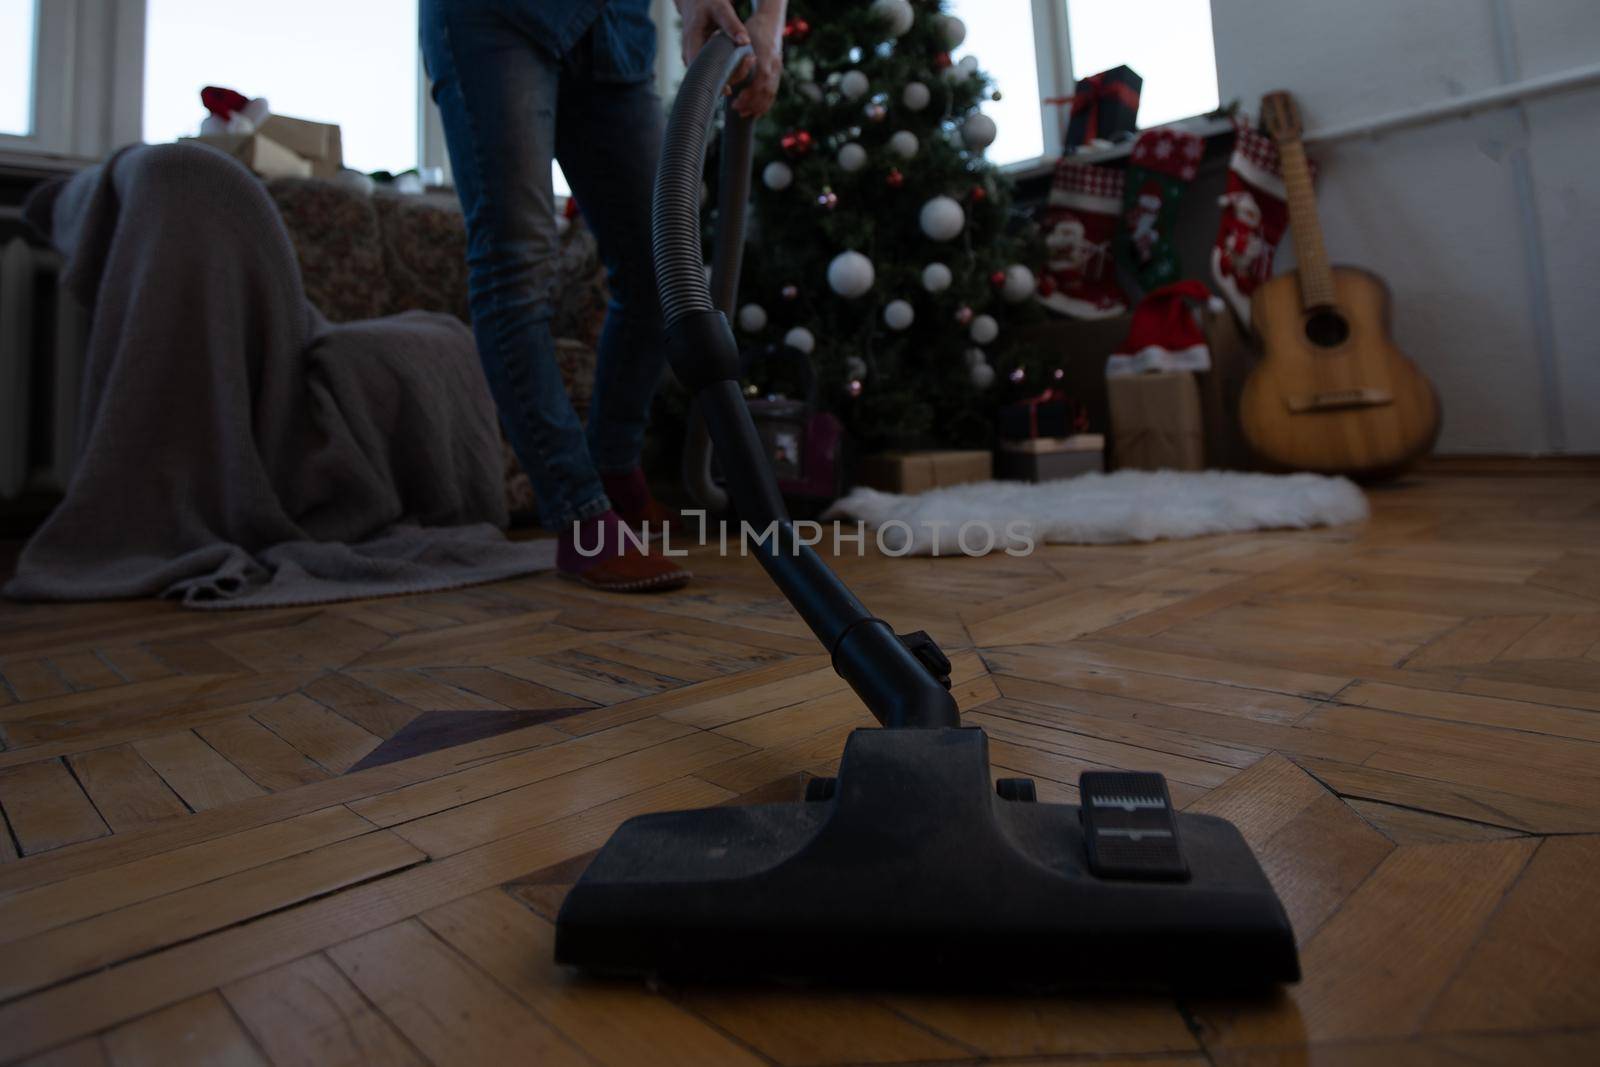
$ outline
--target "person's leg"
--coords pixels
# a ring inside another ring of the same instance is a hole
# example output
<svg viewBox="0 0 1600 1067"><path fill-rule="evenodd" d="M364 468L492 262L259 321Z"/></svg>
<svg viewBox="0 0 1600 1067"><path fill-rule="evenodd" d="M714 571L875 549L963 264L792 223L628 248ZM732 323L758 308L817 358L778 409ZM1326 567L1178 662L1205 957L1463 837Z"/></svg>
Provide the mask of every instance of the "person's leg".
<svg viewBox="0 0 1600 1067"><path fill-rule="evenodd" d="M650 82L620 83L595 80L586 40L563 65L556 131L556 153L594 235L607 271L611 299L599 344L596 377L587 433L590 452L618 511L630 519L653 517L649 495L639 471L640 453L651 401L664 369L663 323L654 272L650 235L652 189L664 124L663 105Z"/></svg>
<svg viewBox="0 0 1600 1067"><path fill-rule="evenodd" d="M424 0L420 12L423 53L443 121L455 182L467 223L470 304L479 353L508 438L533 485L545 526L566 529L575 521L600 515L610 507L559 371L550 330L554 307L558 245L551 177L560 90L560 63L548 58L487 0Z"/></svg>

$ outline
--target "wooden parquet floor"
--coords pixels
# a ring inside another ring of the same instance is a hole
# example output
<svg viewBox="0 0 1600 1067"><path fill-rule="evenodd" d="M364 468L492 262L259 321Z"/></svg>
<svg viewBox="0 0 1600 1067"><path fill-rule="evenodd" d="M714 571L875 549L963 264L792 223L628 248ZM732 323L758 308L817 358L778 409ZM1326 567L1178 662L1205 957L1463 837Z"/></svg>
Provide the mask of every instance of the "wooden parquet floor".
<svg viewBox="0 0 1600 1067"><path fill-rule="evenodd" d="M1372 492L1375 518L1362 528L1239 536L1126 547L1044 549L1025 559L845 559L840 567L868 604L902 629L928 628L952 655L961 707L991 734L996 775L1032 775L1044 800L1072 800L1081 769L1125 766L1163 771L1179 804L1233 818L1254 846L1292 914L1306 978L1283 995L1257 1002L1160 997L1018 998L661 988L582 981L551 964L552 917L566 888L619 820L652 810L797 796L806 776L832 771L846 734L869 720L751 561L696 554L697 583L677 595L632 599L595 595L547 576L443 594L302 609L205 615L158 603L0 606L0 1060L56 1064L858 1064L862 1063L1439 1064L1600 1063L1600 478L1515 476L1429 476Z"/></svg>

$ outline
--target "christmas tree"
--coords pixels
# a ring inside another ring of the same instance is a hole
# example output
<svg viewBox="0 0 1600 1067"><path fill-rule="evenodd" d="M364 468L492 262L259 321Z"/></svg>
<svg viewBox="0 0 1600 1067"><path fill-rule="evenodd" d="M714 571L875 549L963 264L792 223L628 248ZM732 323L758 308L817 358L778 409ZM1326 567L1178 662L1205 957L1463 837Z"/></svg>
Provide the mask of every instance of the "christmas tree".
<svg viewBox="0 0 1600 1067"><path fill-rule="evenodd" d="M743 346L787 344L809 354L816 376L819 406L840 416L859 447L989 445L993 435L993 412L1003 395L1036 386L1040 369L1009 335L1021 318L1034 314L1033 238L1011 218L1009 186L983 153L996 136L995 122L978 110L993 88L973 57L951 61L967 30L938 0L792 0L785 32L785 76L775 105L758 127L753 198L736 328Z"/></svg>

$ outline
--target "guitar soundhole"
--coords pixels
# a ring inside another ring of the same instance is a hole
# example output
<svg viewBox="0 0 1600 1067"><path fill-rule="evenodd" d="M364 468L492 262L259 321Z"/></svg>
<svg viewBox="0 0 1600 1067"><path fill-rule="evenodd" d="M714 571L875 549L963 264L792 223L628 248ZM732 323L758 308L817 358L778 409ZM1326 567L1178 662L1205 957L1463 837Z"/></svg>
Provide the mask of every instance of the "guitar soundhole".
<svg viewBox="0 0 1600 1067"><path fill-rule="evenodd" d="M1312 311L1305 323L1305 335L1312 344L1324 348L1332 348L1341 345L1348 339L1350 331L1348 321L1334 308L1323 308Z"/></svg>

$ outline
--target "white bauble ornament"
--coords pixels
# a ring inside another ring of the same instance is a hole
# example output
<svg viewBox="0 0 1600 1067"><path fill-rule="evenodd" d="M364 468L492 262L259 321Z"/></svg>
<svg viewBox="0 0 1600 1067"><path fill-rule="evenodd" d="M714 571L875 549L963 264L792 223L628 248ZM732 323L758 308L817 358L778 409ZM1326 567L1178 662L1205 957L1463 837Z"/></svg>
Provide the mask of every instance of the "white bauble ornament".
<svg viewBox="0 0 1600 1067"><path fill-rule="evenodd" d="M867 162L867 152L859 143L849 142L842 146L837 155L838 164L845 172L854 172L860 170Z"/></svg>
<svg viewBox="0 0 1600 1067"><path fill-rule="evenodd" d="M845 365L846 374L847 378L858 379L865 377L868 371L867 363L859 357L852 356L847 358Z"/></svg>
<svg viewBox="0 0 1600 1067"><path fill-rule="evenodd" d="M823 89L813 81L803 81L798 86L798 91L810 101L814 103L820 103L824 97Z"/></svg>
<svg viewBox="0 0 1600 1067"><path fill-rule="evenodd" d="M871 289L875 276L873 265L869 258L857 251L844 251L834 257L827 269L827 281L833 291L849 300L860 297Z"/></svg>
<svg viewBox="0 0 1600 1067"><path fill-rule="evenodd" d="M975 317L970 324L969 335L973 341L981 345L991 343L998 336L999 330L997 321L991 315L983 314Z"/></svg>
<svg viewBox="0 0 1600 1067"><path fill-rule="evenodd" d="M967 55L961 59L957 65L966 72L969 76L976 75L979 69L979 62L974 55Z"/></svg>
<svg viewBox="0 0 1600 1067"><path fill-rule="evenodd" d="M966 25L960 18L953 16L936 16L936 24L940 37L947 49L954 49L960 46L965 40L967 31Z"/></svg>
<svg viewBox="0 0 1600 1067"><path fill-rule="evenodd" d="M970 368L969 373L970 379L974 387L980 390L985 390L993 385L996 375L994 368L986 362Z"/></svg>
<svg viewBox="0 0 1600 1067"><path fill-rule="evenodd" d="M869 91L870 85L868 77L859 70L850 70L841 77L839 84L840 91L847 99L856 100L863 96Z"/></svg>
<svg viewBox="0 0 1600 1067"><path fill-rule="evenodd" d="M919 111L926 107L931 100L931 91L925 83L914 81L907 84L904 88L901 95L902 102L910 111Z"/></svg>
<svg viewBox="0 0 1600 1067"><path fill-rule="evenodd" d="M926 236L935 241L947 241L961 234L965 224L965 216L961 205L949 196L937 196L929 200L922 206L919 217L919 224Z"/></svg>
<svg viewBox="0 0 1600 1067"><path fill-rule="evenodd" d="M900 331L909 328L914 321L915 317L914 309L910 303L902 299L895 299L885 306L883 313L883 320L890 330Z"/></svg>
<svg viewBox="0 0 1600 1067"><path fill-rule="evenodd" d="M1036 287L1036 280L1031 270L1022 264L1014 264L1007 267L1005 273L1005 280L1002 290L1003 298L1009 303L1021 303L1033 295Z"/></svg>
<svg viewBox="0 0 1600 1067"><path fill-rule="evenodd" d="M766 165L762 172L763 183L771 190L780 191L789 187L792 183L794 175L789 165L781 161L773 161Z"/></svg>
<svg viewBox="0 0 1600 1067"><path fill-rule="evenodd" d="M966 118L961 127L962 139L968 148L977 151L982 151L994 142L997 135L997 126L994 120L981 112L975 112Z"/></svg>
<svg viewBox="0 0 1600 1067"><path fill-rule="evenodd" d="M796 326L788 331L783 338L784 344L808 355L815 351L815 337L808 329L802 326Z"/></svg>
<svg viewBox="0 0 1600 1067"><path fill-rule="evenodd" d="M757 333L764 329L768 321L768 317L764 308L754 303L747 303L739 309L737 316L738 326L747 333Z"/></svg>
<svg viewBox="0 0 1600 1067"><path fill-rule="evenodd" d="M911 159L916 155L919 148L918 138L908 130L900 130L893 134L887 142L889 150L896 155L903 159Z"/></svg>
<svg viewBox="0 0 1600 1067"><path fill-rule="evenodd" d="M963 356L964 364L969 370L975 367L983 365L987 362L986 354L981 348L975 347L970 347L964 350Z"/></svg>
<svg viewBox="0 0 1600 1067"><path fill-rule="evenodd" d="M870 10L884 27L890 37L898 38L910 30L914 22L914 12L910 3L905 0L873 0Z"/></svg>
<svg viewBox="0 0 1600 1067"><path fill-rule="evenodd" d="M939 293L947 289L953 283L953 274L950 268L942 263L935 262L927 265L922 272L921 279L924 289L931 293Z"/></svg>

